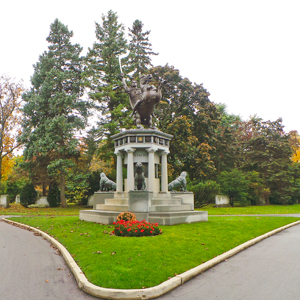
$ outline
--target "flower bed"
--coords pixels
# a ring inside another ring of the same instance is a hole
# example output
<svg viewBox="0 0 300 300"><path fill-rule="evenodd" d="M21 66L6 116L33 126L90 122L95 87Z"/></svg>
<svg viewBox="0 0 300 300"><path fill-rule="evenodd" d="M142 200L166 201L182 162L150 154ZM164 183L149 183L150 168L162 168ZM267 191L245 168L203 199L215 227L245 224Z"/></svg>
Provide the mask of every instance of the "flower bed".
<svg viewBox="0 0 300 300"><path fill-rule="evenodd" d="M117 236L134 236L138 237L143 236L153 236L161 234L163 232L159 228L157 223L147 223L145 220L141 221L129 221L121 220L113 223L115 228L114 229L113 233Z"/></svg>

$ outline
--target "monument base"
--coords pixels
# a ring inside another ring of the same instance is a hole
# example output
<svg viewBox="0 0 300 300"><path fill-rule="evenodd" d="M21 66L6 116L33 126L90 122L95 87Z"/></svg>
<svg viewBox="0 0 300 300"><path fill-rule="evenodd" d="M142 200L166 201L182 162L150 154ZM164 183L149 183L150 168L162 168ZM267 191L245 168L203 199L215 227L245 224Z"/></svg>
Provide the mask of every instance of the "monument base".
<svg viewBox="0 0 300 300"><path fill-rule="evenodd" d="M145 220L151 223L157 223L160 225L173 225L186 223L203 222L208 221L208 213L205 211L180 211L176 212L168 212L138 213L134 213L139 221ZM104 224L113 224L116 220L116 219L120 212L111 211L89 210L80 210L80 220Z"/></svg>
<svg viewBox="0 0 300 300"><path fill-rule="evenodd" d="M154 196L151 191L129 191L126 197L115 192L97 192L94 194L98 200L94 205L94 210L84 210L80 211L80 220L100 223L105 224L112 224L120 213L125 212L131 212L135 214L138 221L146 220L147 222L156 223L160 225L172 225L186 223L199 222L208 221L208 216L207 212L201 211L194 211L194 195L190 192L177 192L159 193Z"/></svg>

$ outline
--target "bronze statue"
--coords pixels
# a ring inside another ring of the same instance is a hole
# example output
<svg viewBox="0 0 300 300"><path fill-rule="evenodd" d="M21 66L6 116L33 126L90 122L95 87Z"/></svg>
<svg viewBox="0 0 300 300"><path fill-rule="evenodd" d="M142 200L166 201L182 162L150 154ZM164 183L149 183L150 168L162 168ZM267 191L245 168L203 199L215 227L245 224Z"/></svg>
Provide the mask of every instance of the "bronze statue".
<svg viewBox="0 0 300 300"><path fill-rule="evenodd" d="M125 81L123 72L121 73L123 85L125 90L128 94L130 98L130 105L133 110L138 100L139 102L142 96L142 92L140 88L138 88L138 84L136 80L133 80L131 83L131 87L128 87ZM141 124L140 114L137 112L133 115L133 118L137 127L143 127L139 124Z"/></svg>
<svg viewBox="0 0 300 300"><path fill-rule="evenodd" d="M130 103L133 110L132 115L135 123L138 128L143 128L143 125L149 126L150 128L154 128L152 119L154 115L154 110L155 104L159 103L162 97L162 85L166 83L166 81L162 80L158 87L158 91L154 86L150 84L152 79L152 75L150 74L141 76L140 81L140 90L137 86L137 81L132 80L130 89L126 84L123 73L121 73L122 77L122 81L124 86L125 91L129 94L130 99Z"/></svg>
<svg viewBox="0 0 300 300"><path fill-rule="evenodd" d="M135 190L146 190L146 183L143 168L143 164L139 162L137 162L135 168Z"/></svg>

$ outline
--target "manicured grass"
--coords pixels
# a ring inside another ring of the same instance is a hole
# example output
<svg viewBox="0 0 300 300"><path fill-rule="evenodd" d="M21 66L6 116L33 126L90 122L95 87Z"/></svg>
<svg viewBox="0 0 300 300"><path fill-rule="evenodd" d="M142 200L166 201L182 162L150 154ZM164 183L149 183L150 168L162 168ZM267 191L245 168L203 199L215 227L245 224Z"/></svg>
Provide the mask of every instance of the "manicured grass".
<svg viewBox="0 0 300 300"><path fill-rule="evenodd" d="M213 207L212 205L206 206L197 210L207 211L209 216L210 215L234 215L257 214L300 214L300 204L296 204L292 205L277 205L257 206L235 207L220 207L222 208Z"/></svg>
<svg viewBox="0 0 300 300"><path fill-rule="evenodd" d="M209 215L236 215L259 214L295 214L300 213L300 204L296 204L292 205L278 205L258 206L236 207L231 207L217 208L212 205L206 206L197 210L207 211ZM19 215L50 216L64 216L79 215L79 211L83 209L91 209L83 206L79 206L71 204L66 208L59 207L53 208L26 208L19 204L12 203L9 208L0 208L0 215Z"/></svg>
<svg viewBox="0 0 300 300"><path fill-rule="evenodd" d="M83 206L69 205L68 208L64 208L60 207L53 208L47 207L49 208L26 208L19 204L12 203L9 208L6 208L0 207L0 215L25 215L46 216L56 215L54 216L65 215L79 215L79 211L83 209L87 209L87 208Z"/></svg>
<svg viewBox="0 0 300 300"><path fill-rule="evenodd" d="M119 237L108 234L113 230L113 226L103 225L81 221L76 217L21 217L12 219L38 228L53 236L67 248L83 271L90 282L101 287L127 289L150 287L157 285L171 277L184 272L253 238L299 219L290 217L210 217L208 222L178 225L174 226L159 226L163 231L162 235L151 237Z"/></svg>

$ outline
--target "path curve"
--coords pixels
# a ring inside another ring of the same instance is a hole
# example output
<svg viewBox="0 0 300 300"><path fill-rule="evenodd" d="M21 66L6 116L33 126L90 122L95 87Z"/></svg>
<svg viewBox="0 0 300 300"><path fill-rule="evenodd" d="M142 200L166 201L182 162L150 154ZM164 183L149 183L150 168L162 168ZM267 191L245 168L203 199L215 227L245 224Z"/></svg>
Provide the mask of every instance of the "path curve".
<svg viewBox="0 0 300 300"><path fill-rule="evenodd" d="M35 236L34 233L27 230L20 230L20 228L7 224L1 220L5 216L0 216L0 299L3 300L31 300L35 299L52 300L91 300L100 299L87 294L79 289L72 273L63 258L52 245L41 236Z"/></svg>

